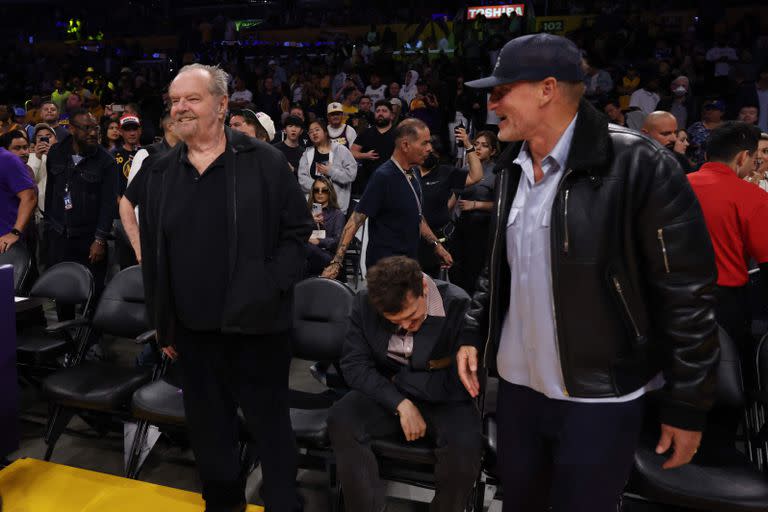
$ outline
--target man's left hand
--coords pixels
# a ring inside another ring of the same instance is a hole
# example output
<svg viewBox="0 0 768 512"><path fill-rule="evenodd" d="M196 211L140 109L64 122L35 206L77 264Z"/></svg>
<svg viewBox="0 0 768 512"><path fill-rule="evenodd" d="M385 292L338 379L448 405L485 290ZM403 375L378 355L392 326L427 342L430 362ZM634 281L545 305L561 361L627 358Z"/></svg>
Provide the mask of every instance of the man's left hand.
<svg viewBox="0 0 768 512"><path fill-rule="evenodd" d="M90 245L89 258L90 263L97 263L101 261L105 258L106 252L106 243L101 241L96 240Z"/></svg>
<svg viewBox="0 0 768 512"><path fill-rule="evenodd" d="M667 452L672 446L673 454L662 466L663 469L672 469L688 464L696 453L701 442L702 432L685 430L667 425L662 423L660 440L656 448L656 453L661 454Z"/></svg>
<svg viewBox="0 0 768 512"><path fill-rule="evenodd" d="M10 249L12 245L16 243L19 239L19 237L9 232L1 237L0 238L0 253L3 253Z"/></svg>
<svg viewBox="0 0 768 512"><path fill-rule="evenodd" d="M441 260L442 266L447 267L451 267L453 263L453 260L451 255L445 248L442 244L438 244L435 249L435 253Z"/></svg>

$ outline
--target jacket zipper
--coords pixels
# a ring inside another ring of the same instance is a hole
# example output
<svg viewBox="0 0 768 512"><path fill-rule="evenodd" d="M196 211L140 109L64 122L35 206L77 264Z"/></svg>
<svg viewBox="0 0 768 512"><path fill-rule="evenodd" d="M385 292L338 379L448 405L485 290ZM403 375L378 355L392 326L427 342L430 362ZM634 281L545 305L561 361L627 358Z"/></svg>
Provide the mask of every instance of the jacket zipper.
<svg viewBox="0 0 768 512"><path fill-rule="evenodd" d="M659 228L657 231L657 235L661 248L666 273L670 273L670 268L667 251L664 238L663 228Z"/></svg>
<svg viewBox="0 0 768 512"><path fill-rule="evenodd" d="M640 338L640 332L636 322L630 310L628 303L624 294L623 289L619 280L615 275L612 278L614 286L618 293L626 313L631 323L637 338Z"/></svg>
<svg viewBox="0 0 768 512"><path fill-rule="evenodd" d="M566 189L564 199L564 242L563 246L564 252L567 255L569 251L569 240L568 217L568 205L569 195L570 189Z"/></svg>
<svg viewBox="0 0 768 512"><path fill-rule="evenodd" d="M497 186L499 191L499 198L496 207L496 230L494 236L490 262L489 316L487 339L485 345L483 358L485 367L489 368L488 361L489 349L491 341L493 328L493 320L490 316L494 314L494 309L491 304L494 299L496 268L496 258L501 226L506 223L501 217L505 187L505 183L506 169L501 169L499 176L499 182Z"/></svg>
<svg viewBox="0 0 768 512"><path fill-rule="evenodd" d="M570 395L567 386L563 361L560 348L560 339L557 320L555 283L556 281L556 264L555 257L556 251L552 251L550 255L551 276L551 281L550 285L552 289L553 296L552 305L552 313L555 326L555 346L557 353L563 384L563 393L566 397ZM568 250L567 231L567 207L568 189L565 190L565 199L564 220L566 224L565 232L566 238L564 242L564 246L566 254ZM557 194L558 192L574 169L567 169L558 186ZM556 248L556 243L551 246ZM553 229L551 233L557 233Z"/></svg>

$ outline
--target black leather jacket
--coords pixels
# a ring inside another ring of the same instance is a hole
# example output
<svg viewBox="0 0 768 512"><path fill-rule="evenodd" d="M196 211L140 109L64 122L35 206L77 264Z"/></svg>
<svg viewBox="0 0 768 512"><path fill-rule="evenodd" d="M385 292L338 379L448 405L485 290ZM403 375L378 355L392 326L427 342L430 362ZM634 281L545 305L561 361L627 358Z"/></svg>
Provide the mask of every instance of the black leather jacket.
<svg viewBox="0 0 768 512"><path fill-rule="evenodd" d="M571 397L600 398L625 395L643 386L661 370L667 382L662 393L662 422L682 428L701 430L713 398L719 347L713 306L716 271L713 249L699 203L675 159L658 144L632 130L612 125L588 103L582 101L568 160L552 209L551 238L552 277L557 340L566 391ZM521 174L521 168L513 164L522 144L517 144L507 149L497 163L496 204L492 217L490 259L480 278L465 324L464 339L480 348L486 368L494 372L502 322L509 306L510 269L506 257L506 222Z"/></svg>

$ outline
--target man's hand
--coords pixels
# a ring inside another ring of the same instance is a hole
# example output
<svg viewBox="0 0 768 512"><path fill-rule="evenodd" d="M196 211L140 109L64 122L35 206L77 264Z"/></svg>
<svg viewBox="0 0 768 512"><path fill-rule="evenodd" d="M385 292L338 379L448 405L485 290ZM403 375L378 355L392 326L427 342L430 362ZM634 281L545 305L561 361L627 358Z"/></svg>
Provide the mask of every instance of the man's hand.
<svg viewBox="0 0 768 512"><path fill-rule="evenodd" d="M689 463L697 451L701 441L702 436L702 432L684 430L664 424L662 424L660 439L656 449L656 454L661 454L667 452L672 446L673 454L662 466L663 469L671 469L679 467Z"/></svg>
<svg viewBox="0 0 768 512"><path fill-rule="evenodd" d="M398 405L397 410L399 415L402 428L407 441L414 441L423 437L426 433L426 424L417 407L409 399L405 399Z"/></svg>
<svg viewBox="0 0 768 512"><path fill-rule="evenodd" d="M96 240L90 245L89 258L90 263L96 263L101 261L105 258L106 252L106 242L100 240Z"/></svg>
<svg viewBox="0 0 768 512"><path fill-rule="evenodd" d="M19 237L9 232L1 237L0 238L0 254L5 252L11 248L19 239Z"/></svg>
<svg viewBox="0 0 768 512"><path fill-rule="evenodd" d="M341 269L341 265L333 262L327 266L322 272L321 277L331 279L335 279L338 275Z"/></svg>
<svg viewBox="0 0 768 512"><path fill-rule="evenodd" d="M361 155L363 159L374 160L378 159L379 157L378 153L374 150L369 151L361 154Z"/></svg>
<svg viewBox="0 0 768 512"><path fill-rule="evenodd" d="M477 375L478 367L478 350L473 346L465 346L460 347L457 353L457 364L459 376L462 383L472 398L477 397L480 391L480 383Z"/></svg>
<svg viewBox="0 0 768 512"><path fill-rule="evenodd" d="M463 199L458 201L458 206L461 211L470 211L475 209L476 205L477 202L472 200L465 200Z"/></svg>
<svg viewBox="0 0 768 512"><path fill-rule="evenodd" d="M170 345L168 346L162 347L162 352L168 357L172 360L174 360L178 357L178 353L175 350L174 346Z"/></svg>
<svg viewBox="0 0 768 512"><path fill-rule="evenodd" d="M319 245L319 241L321 241L317 238L311 237L308 241L310 244L315 245Z"/></svg>
<svg viewBox="0 0 768 512"><path fill-rule="evenodd" d="M446 268L451 267L453 263L453 260L451 255L445 248L442 244L437 244L435 251L436 255L441 259L442 266Z"/></svg>
<svg viewBox="0 0 768 512"><path fill-rule="evenodd" d="M34 145L34 152L38 158L39 159L43 156L41 155L47 154L50 148L50 143L41 141Z"/></svg>

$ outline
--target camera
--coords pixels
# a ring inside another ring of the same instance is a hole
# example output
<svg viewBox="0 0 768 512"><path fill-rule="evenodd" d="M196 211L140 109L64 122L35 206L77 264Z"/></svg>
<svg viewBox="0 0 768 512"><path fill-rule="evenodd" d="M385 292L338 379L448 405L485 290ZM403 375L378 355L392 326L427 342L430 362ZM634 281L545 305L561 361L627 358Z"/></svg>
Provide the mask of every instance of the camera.
<svg viewBox="0 0 768 512"><path fill-rule="evenodd" d="M48 136L43 136L39 138L39 142L43 142L48 143L50 142L50 137Z"/></svg>

